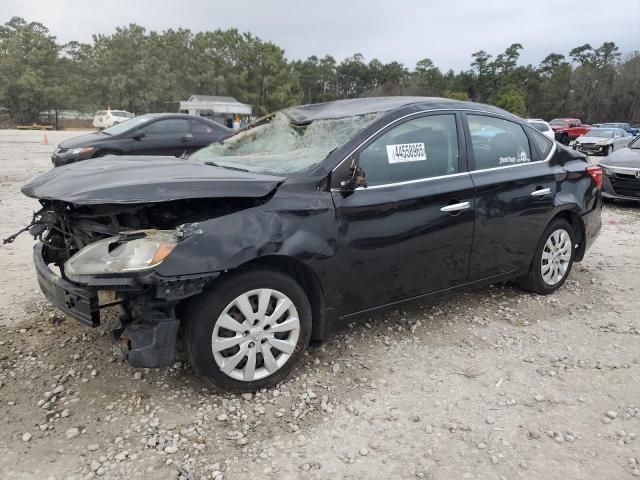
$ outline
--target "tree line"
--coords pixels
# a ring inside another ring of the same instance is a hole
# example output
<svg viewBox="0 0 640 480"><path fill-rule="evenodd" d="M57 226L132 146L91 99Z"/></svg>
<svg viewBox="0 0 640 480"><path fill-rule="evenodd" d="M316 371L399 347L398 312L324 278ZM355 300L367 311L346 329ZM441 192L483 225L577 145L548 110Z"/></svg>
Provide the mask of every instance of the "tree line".
<svg viewBox="0 0 640 480"><path fill-rule="evenodd" d="M640 122L640 51L623 58L616 43L606 42L596 47L586 44L575 47L567 54L551 53L537 66L520 64L521 43L513 43L503 52L494 55L483 50L472 53L469 68L458 72L451 70L444 72L428 58L420 59L412 69L396 61L384 63L376 59L368 61L359 53L339 61L329 55L292 61L287 60L284 50L273 43L235 29L194 32L182 28L155 32L135 24L117 28L111 35L95 34L91 43L72 41L61 45L43 24L15 17L0 27L0 110L15 123L37 121L41 112L67 110L91 112L108 107L125 109L137 114L177 110L177 101L186 99L192 94L228 95L253 106L258 116L291 105L365 96L392 95L415 95L438 96L489 103L523 116L546 118L577 117L587 122L606 121Z"/></svg>

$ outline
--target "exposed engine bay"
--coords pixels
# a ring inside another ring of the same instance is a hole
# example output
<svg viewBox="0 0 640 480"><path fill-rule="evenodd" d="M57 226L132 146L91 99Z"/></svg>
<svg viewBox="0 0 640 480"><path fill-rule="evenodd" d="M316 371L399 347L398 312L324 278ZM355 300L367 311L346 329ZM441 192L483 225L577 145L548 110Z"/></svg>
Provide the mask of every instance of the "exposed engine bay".
<svg viewBox="0 0 640 480"><path fill-rule="evenodd" d="M110 252L146 239L167 237L167 231L177 243L188 236L199 234L198 222L225 215L264 203L266 198L235 198L181 199L167 202L132 204L77 205L68 202L52 200L40 200L43 208L34 214L31 224L4 242L12 242L18 234L26 230L39 241L33 254L40 285L47 298L64 311L74 310L75 317L93 327L100 325L107 307L118 308L117 320L108 324L114 349L134 367L159 367L171 365L175 362L175 345L180 322L175 313L180 301L199 293L215 276L183 279L160 277L151 272L143 272L138 275L104 278L88 275L82 283L69 271L77 253L102 244ZM61 275L55 274L52 267L57 267Z"/></svg>
<svg viewBox="0 0 640 480"><path fill-rule="evenodd" d="M42 200L43 208L35 214L32 223L27 228L30 233L45 244L45 261L61 268L65 262L82 248L96 241L122 233L149 229L168 230L239 211L260 204L264 199L248 198L226 199L185 199L161 203L132 204L76 205L60 201Z"/></svg>

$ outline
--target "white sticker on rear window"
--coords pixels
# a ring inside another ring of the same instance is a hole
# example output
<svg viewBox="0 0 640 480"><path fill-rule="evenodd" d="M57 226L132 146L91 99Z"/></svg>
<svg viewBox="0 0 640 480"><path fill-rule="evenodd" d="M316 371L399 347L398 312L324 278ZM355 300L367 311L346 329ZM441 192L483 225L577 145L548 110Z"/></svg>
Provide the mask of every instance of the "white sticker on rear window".
<svg viewBox="0 0 640 480"><path fill-rule="evenodd" d="M386 145L388 160L390 164L427 160L425 144L423 143L411 143L407 144Z"/></svg>

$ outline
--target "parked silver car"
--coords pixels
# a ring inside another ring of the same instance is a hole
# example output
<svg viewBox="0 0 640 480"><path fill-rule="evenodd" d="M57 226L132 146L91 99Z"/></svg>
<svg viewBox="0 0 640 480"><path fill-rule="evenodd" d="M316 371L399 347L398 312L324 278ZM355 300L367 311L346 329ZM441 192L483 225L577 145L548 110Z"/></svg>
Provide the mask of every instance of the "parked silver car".
<svg viewBox="0 0 640 480"><path fill-rule="evenodd" d="M593 128L584 135L577 138L573 145L574 149L586 154L593 155L603 155L607 156L615 150L627 147L634 137L623 129L617 128Z"/></svg>

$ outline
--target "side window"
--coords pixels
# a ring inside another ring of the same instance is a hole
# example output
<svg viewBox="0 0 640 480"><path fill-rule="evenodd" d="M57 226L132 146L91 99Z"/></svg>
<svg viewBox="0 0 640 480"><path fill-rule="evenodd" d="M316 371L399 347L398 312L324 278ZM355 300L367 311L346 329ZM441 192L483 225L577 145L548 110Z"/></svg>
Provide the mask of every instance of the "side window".
<svg viewBox="0 0 640 480"><path fill-rule="evenodd" d="M455 116L451 114L444 114L413 119L399 125L384 133L359 153L359 164L365 171L368 186L381 185L458 173L458 143Z"/></svg>
<svg viewBox="0 0 640 480"><path fill-rule="evenodd" d="M159 135L180 134L189 133L190 129L190 122L186 119L167 119L157 121L151 124L144 129L145 133L150 136Z"/></svg>
<svg viewBox="0 0 640 480"><path fill-rule="evenodd" d="M193 121L191 122L192 126L192 133L197 134L212 134L214 131L212 127L202 122L197 121Z"/></svg>
<svg viewBox="0 0 640 480"><path fill-rule="evenodd" d="M546 136L541 134L537 131L529 130L529 135L532 139L535 144L542 155L542 159L545 159L550 152L553 145L553 141Z"/></svg>
<svg viewBox="0 0 640 480"><path fill-rule="evenodd" d="M531 162L531 152L528 139L522 127L516 123L498 118L478 115L467 115L467 119L471 137L475 166L474 170L481 170L490 168L507 166Z"/></svg>

